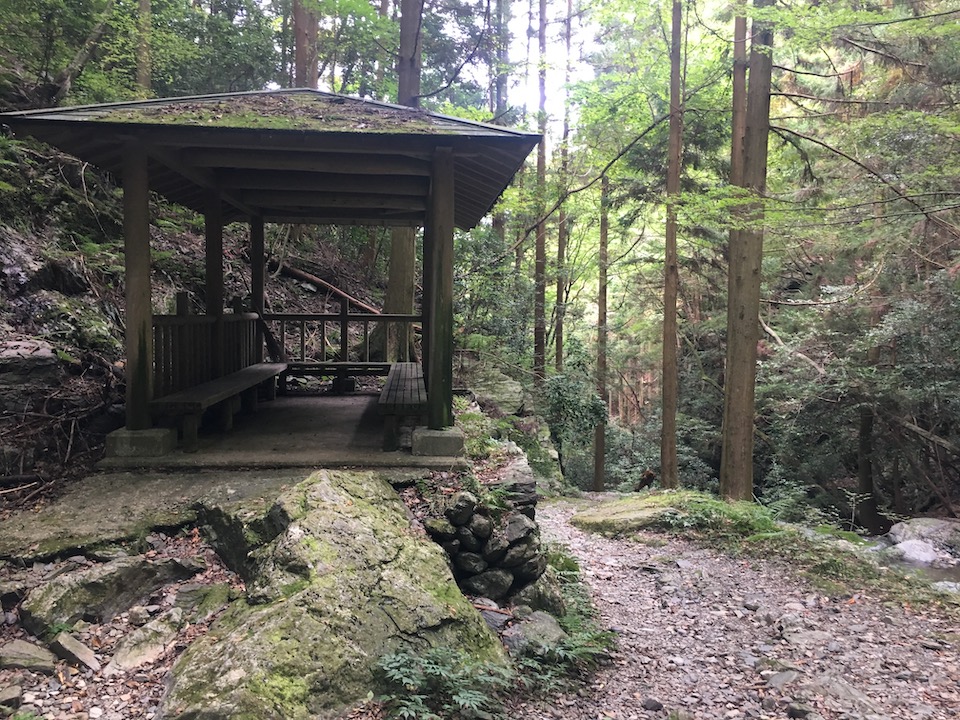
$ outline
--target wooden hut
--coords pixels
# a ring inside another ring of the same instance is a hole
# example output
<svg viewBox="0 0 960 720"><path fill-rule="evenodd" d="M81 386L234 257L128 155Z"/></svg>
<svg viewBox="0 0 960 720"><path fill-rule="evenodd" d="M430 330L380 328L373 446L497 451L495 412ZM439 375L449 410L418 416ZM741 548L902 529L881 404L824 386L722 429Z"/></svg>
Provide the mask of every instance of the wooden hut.
<svg viewBox="0 0 960 720"><path fill-rule="evenodd" d="M169 451L170 433L155 427L157 399L203 384L212 403L218 387L223 397L244 395L239 386L278 369L264 367L259 323L264 310L264 223L286 223L423 227L424 302L418 320L423 326L428 425L437 431L452 425L453 307L453 228L469 229L481 222L540 138L536 135L398 106L304 89L294 89L139 101L0 114L0 120L18 134L30 134L116 175L123 187L126 306L126 427L107 443L117 454L146 455ZM151 300L149 192L153 191L204 215L206 234L206 314L189 330L154 316ZM222 233L225 224L240 221L250 224L252 312L232 316L224 312Z"/></svg>

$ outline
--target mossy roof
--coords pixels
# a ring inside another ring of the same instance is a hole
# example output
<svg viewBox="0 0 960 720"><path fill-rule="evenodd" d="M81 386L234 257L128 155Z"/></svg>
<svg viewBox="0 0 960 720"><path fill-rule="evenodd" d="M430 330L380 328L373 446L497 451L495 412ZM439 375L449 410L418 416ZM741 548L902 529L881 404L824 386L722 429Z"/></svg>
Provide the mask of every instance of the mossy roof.
<svg viewBox="0 0 960 720"><path fill-rule="evenodd" d="M436 149L449 146L454 152L455 222L461 228L473 227L488 212L539 139L537 135L395 105L305 89L294 89L136 101L1 114L0 119L19 133L27 133L119 175L125 149L131 142L147 147L151 189L195 210L204 211L211 190L221 195L227 222L258 214L266 220L348 224L421 225L425 219L431 160Z"/></svg>

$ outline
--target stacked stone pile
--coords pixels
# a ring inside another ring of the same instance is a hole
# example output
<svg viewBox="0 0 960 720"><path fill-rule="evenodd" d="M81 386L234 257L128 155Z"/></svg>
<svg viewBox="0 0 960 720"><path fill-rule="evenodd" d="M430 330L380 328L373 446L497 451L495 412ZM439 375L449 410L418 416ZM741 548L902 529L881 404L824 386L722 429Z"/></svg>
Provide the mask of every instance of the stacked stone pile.
<svg viewBox="0 0 960 720"><path fill-rule="evenodd" d="M443 517L428 518L423 525L431 537L442 546L447 553L457 581L465 593L497 600L505 598L534 582L544 573L547 563L541 548L539 529L532 518L535 498L528 493L523 496L528 502L518 508L514 506L505 511L495 512L482 504L474 494L464 491L454 496Z"/></svg>

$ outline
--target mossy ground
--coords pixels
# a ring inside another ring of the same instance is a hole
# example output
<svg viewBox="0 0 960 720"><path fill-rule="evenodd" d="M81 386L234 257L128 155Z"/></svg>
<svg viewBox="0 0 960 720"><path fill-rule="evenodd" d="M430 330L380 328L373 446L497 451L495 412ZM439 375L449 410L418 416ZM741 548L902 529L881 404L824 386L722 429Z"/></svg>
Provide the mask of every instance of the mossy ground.
<svg viewBox="0 0 960 720"><path fill-rule="evenodd" d="M727 503L713 496L693 491L658 491L634 494L589 507L572 517L570 523L585 530L613 536L632 537L647 543L657 533L673 533L716 547L734 555L744 555L781 563L829 595L839 596L867 592L876 594L889 602L914 605L935 604L960 617L960 600L931 589L929 584L913 575L879 566L874 559L856 551L863 538L828 526L820 526L811 532L799 527L777 522L767 508L752 502Z"/></svg>

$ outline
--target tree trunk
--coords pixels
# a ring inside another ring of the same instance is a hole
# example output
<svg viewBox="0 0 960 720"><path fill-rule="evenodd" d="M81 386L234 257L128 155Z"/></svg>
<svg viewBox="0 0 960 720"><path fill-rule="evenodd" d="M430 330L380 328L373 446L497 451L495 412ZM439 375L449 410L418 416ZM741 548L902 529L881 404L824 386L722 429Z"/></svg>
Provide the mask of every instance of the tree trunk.
<svg viewBox="0 0 960 720"><path fill-rule="evenodd" d="M138 16L139 34L139 41L137 55L136 81L145 97L150 95L151 87L152 61L151 57L152 43L152 15L151 0L139 0L139 12Z"/></svg>
<svg viewBox="0 0 960 720"><path fill-rule="evenodd" d="M609 397L607 386L607 281L609 216L609 179L605 174L602 179L601 193L598 272L598 298L597 349L597 392L606 405ZM594 472L592 489L597 492L603 491L605 484L605 422L596 425L594 443Z"/></svg>
<svg viewBox="0 0 960 720"><path fill-rule="evenodd" d="M296 87L308 87L316 89L318 85L317 50L318 28L318 20L316 16L305 8L302 0L293 0L294 44L295 65L294 82Z"/></svg>
<svg viewBox="0 0 960 720"><path fill-rule="evenodd" d="M743 183L755 198L746 213L747 226L738 234L736 245L730 247L728 289L727 344L724 393L723 438L720 481L720 495L731 500L748 500L753 498L753 461L757 346L759 331L759 300L763 244L763 196L765 189L769 119L773 32L768 24L755 20L751 45L744 153ZM770 6L774 0L754 0L755 9Z"/></svg>
<svg viewBox="0 0 960 720"><path fill-rule="evenodd" d="M542 387L545 378L546 356L546 328L545 305L546 277L546 222L544 218L546 199L546 156L545 141L547 124L546 107L546 42L547 8L546 0L539 0L539 58L538 81L539 94L538 117L538 128L542 138L538 146L537 167L538 222L536 227L535 264L534 333L534 356L533 360L534 380L538 388Z"/></svg>
<svg viewBox="0 0 960 720"><path fill-rule="evenodd" d="M422 41L421 30L423 7L423 0L401 0L400 37L397 71L398 75L398 104L418 108L421 80L421 67Z"/></svg>
<svg viewBox="0 0 960 720"><path fill-rule="evenodd" d="M558 218L557 261L555 340L555 368L558 374L563 371L564 357L564 321L568 283L568 275L566 265L566 251L568 236L568 222L565 203L559 207ZM570 98L569 89L572 59L571 54L572 21L573 15L573 0L568 0L565 24L565 41L566 47L564 108L563 127L560 150L560 193L566 193L569 171Z"/></svg>
<svg viewBox="0 0 960 720"><path fill-rule="evenodd" d="M671 68L671 105L667 173L667 214L665 236L664 297L662 376L661 400L662 406L661 463L661 485L666 488L679 487L679 478L676 439L676 420L678 401L678 342L677 319L678 277L676 203L679 188L684 107L681 89L681 52L682 9L680 0L674 0L672 15Z"/></svg>
<svg viewBox="0 0 960 720"><path fill-rule="evenodd" d="M400 49L397 66L398 80L398 104L417 107L419 100L422 38L420 33L424 0L402 0L400 26ZM399 227L391 230L391 246L388 283L383 311L389 313L413 313L416 276L416 232L413 228ZM409 357L412 340L410 324L389 324L385 340L385 359L389 361Z"/></svg>
<svg viewBox="0 0 960 720"><path fill-rule="evenodd" d="M58 105L68 93L72 85L73 80L78 76L92 56L106 29L107 22L112 14L115 4L114 0L109 0L102 12L98 21L89 34L84 43L74 56L69 64L57 76L54 80L52 93L48 96L50 105Z"/></svg>

